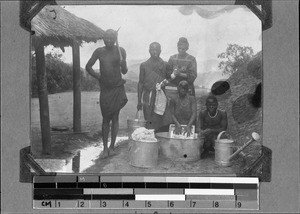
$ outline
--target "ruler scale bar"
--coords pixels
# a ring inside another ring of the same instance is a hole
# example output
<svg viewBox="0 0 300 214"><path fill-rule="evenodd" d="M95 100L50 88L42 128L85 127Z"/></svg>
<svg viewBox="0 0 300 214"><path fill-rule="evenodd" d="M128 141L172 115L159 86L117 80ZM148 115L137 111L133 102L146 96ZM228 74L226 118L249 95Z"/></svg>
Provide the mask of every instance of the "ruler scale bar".
<svg viewBox="0 0 300 214"><path fill-rule="evenodd" d="M186 195L186 199L189 200L236 200L236 196L234 195Z"/></svg>
<svg viewBox="0 0 300 214"><path fill-rule="evenodd" d="M145 188L167 188L167 183L152 182L149 182L145 183Z"/></svg>
<svg viewBox="0 0 300 214"><path fill-rule="evenodd" d="M77 195L73 194L75 195L34 195L33 199L36 200L47 200L62 199L69 200L74 199L91 200L93 199L91 198L95 196L89 195Z"/></svg>
<svg viewBox="0 0 300 214"><path fill-rule="evenodd" d="M194 176L190 177L178 176L119 176L107 175L103 176L89 175L57 175L55 176L35 176L33 180L33 208L38 209L60 208L67 209L82 209L86 208L97 209L155 209L232 209L259 210L259 183L258 178L218 177L198 177Z"/></svg>
<svg viewBox="0 0 300 214"><path fill-rule="evenodd" d="M123 182L123 188L146 188L146 184L143 182L136 183L130 182L126 183L128 182Z"/></svg>
<svg viewBox="0 0 300 214"><path fill-rule="evenodd" d="M167 188L190 188L190 184L188 183L167 183Z"/></svg>
<svg viewBox="0 0 300 214"><path fill-rule="evenodd" d="M78 184L78 188L100 188L100 183L98 182L99 183L93 182L79 182Z"/></svg>
<svg viewBox="0 0 300 214"><path fill-rule="evenodd" d="M234 190L232 189L185 189L184 191L186 195L234 195Z"/></svg>
<svg viewBox="0 0 300 214"><path fill-rule="evenodd" d="M161 194L157 195L151 194L146 194L142 195L138 194L139 195L135 195L135 200L153 201L158 201L165 200L163 201L171 200L175 200L173 201L177 200L184 201L185 199L185 195L181 194L175 195L176 194L172 195L165 195Z"/></svg>
<svg viewBox="0 0 300 214"><path fill-rule="evenodd" d="M109 200L135 200L135 195L131 194L118 194L112 195L114 194L98 194L96 195L92 195L92 199L96 199Z"/></svg>
<svg viewBox="0 0 300 214"><path fill-rule="evenodd" d="M211 186L212 189L234 189L234 184L232 183L224 183L226 184L220 183L212 183Z"/></svg>
<svg viewBox="0 0 300 214"><path fill-rule="evenodd" d="M133 194L133 189L125 188L127 189L119 188L108 188L106 189L93 189L91 190L93 195L100 194L109 194L107 195L112 194Z"/></svg>
<svg viewBox="0 0 300 214"><path fill-rule="evenodd" d="M67 182L63 182L61 183L57 183L57 188L77 188L77 183L75 182L76 183Z"/></svg>
<svg viewBox="0 0 300 214"><path fill-rule="evenodd" d="M100 180L100 177L98 176L89 176L81 175L83 176L78 176L77 178L77 182L88 183L96 183L98 182L99 184Z"/></svg>
<svg viewBox="0 0 300 214"><path fill-rule="evenodd" d="M100 188L122 188L122 183L120 182L101 182L100 184Z"/></svg>
<svg viewBox="0 0 300 214"><path fill-rule="evenodd" d="M56 188L56 183L34 183L34 188L47 188L51 189L52 188Z"/></svg>
<svg viewBox="0 0 300 214"><path fill-rule="evenodd" d="M84 190L82 189L45 189L37 188L39 189L34 189L34 192L33 190L34 195L41 195L46 194L59 195L76 194L84 194Z"/></svg>
<svg viewBox="0 0 300 214"><path fill-rule="evenodd" d="M134 189L134 193L137 194L143 194L141 195L146 194L184 194L184 189L165 189L154 188L150 189Z"/></svg>
<svg viewBox="0 0 300 214"><path fill-rule="evenodd" d="M198 188L205 189L203 188L207 189L211 188L211 184L209 183L190 183L190 188Z"/></svg>

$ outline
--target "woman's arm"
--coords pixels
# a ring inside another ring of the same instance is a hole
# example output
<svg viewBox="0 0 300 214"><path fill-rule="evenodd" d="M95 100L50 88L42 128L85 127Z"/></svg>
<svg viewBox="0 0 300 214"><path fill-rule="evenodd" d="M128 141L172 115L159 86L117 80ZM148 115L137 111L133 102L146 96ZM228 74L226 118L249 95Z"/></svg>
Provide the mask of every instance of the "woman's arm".
<svg viewBox="0 0 300 214"><path fill-rule="evenodd" d="M176 102L172 99L170 101L170 110L173 121L175 125L175 128L174 133L177 134L181 134L181 125L178 121L175 115Z"/></svg>
<svg viewBox="0 0 300 214"><path fill-rule="evenodd" d="M197 113L196 106L196 102L195 98L191 97L190 97L192 110L192 114L190 118L189 123L188 122L187 126L191 127L193 124L196 118Z"/></svg>
<svg viewBox="0 0 300 214"><path fill-rule="evenodd" d="M191 107L192 113L190 119L185 129L185 132L183 133L186 133L188 137L192 134L191 127L193 124L196 118L196 103L195 98L191 97L188 99L190 99L191 105L192 109Z"/></svg>

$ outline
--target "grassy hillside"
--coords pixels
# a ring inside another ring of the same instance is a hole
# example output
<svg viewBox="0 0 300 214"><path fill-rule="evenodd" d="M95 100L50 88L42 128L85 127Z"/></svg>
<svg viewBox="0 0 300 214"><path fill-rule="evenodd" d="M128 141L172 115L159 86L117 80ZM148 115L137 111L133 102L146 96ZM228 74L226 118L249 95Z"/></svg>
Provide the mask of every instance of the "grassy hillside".
<svg viewBox="0 0 300 214"><path fill-rule="evenodd" d="M262 108L257 108L252 105L251 100L252 97L258 84L262 82L262 55L260 51L258 54L253 57L251 61L247 64L242 65L237 71L228 78L228 82L230 85L230 89L226 93L222 95L216 96L219 102L220 108L227 111L228 117L228 131L233 138L238 144L242 144L246 142L248 137L250 137L252 132L256 132L262 135ZM199 98L198 103L201 109L204 109L204 107L206 96Z"/></svg>
<svg viewBox="0 0 300 214"><path fill-rule="evenodd" d="M134 61L130 61L126 64L128 64L128 70L127 74L124 75L124 79L128 79L133 81L138 82L139 78L140 64L145 61L147 60L136 60Z"/></svg>
<svg viewBox="0 0 300 214"><path fill-rule="evenodd" d="M50 55L46 55L46 60L47 84L48 93L51 94L66 92L73 90L73 70L72 65L64 63L63 61L58 58L54 57ZM87 73L85 69L81 68L81 91L99 91L100 89L98 81ZM38 97L38 89L36 71L35 61L35 57L33 57L32 70L31 94L32 97ZM133 76L127 75L122 76L126 81L125 88L127 92L137 92L137 78L133 78ZM96 72L99 72L99 69L95 69Z"/></svg>

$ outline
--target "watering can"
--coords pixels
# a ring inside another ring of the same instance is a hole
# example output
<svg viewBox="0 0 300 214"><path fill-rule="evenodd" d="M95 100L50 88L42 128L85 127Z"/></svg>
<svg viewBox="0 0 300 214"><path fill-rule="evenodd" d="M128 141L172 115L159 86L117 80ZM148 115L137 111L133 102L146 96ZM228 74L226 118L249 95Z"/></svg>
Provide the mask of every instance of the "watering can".
<svg viewBox="0 0 300 214"><path fill-rule="evenodd" d="M253 132L251 136L252 138L245 144L236 151L233 154L233 145L234 141L230 139L220 139L222 134L223 134L227 131L223 131L219 133L217 138L215 142L215 159L216 163L222 166L230 166L232 165L232 161L231 160L239 154L243 150L254 141L258 141L260 138L259 134L258 134L255 132Z"/></svg>

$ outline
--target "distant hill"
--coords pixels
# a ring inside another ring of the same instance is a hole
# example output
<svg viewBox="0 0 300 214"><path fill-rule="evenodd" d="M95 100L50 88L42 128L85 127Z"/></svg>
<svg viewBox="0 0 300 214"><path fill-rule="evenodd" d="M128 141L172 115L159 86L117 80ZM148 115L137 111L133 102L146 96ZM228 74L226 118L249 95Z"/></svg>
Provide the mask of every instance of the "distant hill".
<svg viewBox="0 0 300 214"><path fill-rule="evenodd" d="M124 75L124 79L130 79L130 80L138 82L139 78L140 64L145 61L146 61L146 59L144 60L132 60L127 62L128 67L128 71L127 74Z"/></svg>
<svg viewBox="0 0 300 214"><path fill-rule="evenodd" d="M212 71L216 72L218 69L218 65L220 61L221 60L213 59L208 59L210 60L201 61L197 61L197 64L200 65L200 64L202 65L202 69L204 70L200 71L199 70L198 68L198 72L202 73L206 73L210 71Z"/></svg>
<svg viewBox="0 0 300 214"><path fill-rule="evenodd" d="M215 81L228 78L229 77L223 76L222 76L221 72L205 72L203 73L198 73L198 76L195 81L195 86L199 86L210 87ZM126 75L124 75L124 79L130 79L130 80L138 82L139 78L139 74L140 64L145 61L147 60L145 59L143 60L134 60L128 61L128 71ZM204 65L205 70L210 71L216 70L217 65L218 61L213 59L212 60L208 60L203 63Z"/></svg>
<svg viewBox="0 0 300 214"><path fill-rule="evenodd" d="M197 77L194 83L197 88L201 87L210 88L214 82L215 82L222 79L226 79L229 77L227 76L223 76L221 72L217 71L215 71L217 66L218 61L213 59L212 60L208 60L200 63L204 64L205 71L206 70L211 72L198 73ZM127 74L126 74L122 77L127 80L128 87L130 91L132 91L137 83L139 79L139 74L140 64L148 59L140 59L138 60L128 60L127 64L128 66L128 70ZM99 72L99 69L95 69L96 72Z"/></svg>
<svg viewBox="0 0 300 214"><path fill-rule="evenodd" d="M229 76L225 76L220 72L215 72L211 71L213 72L198 73L197 77L194 83L195 86L200 87L202 86L206 88L210 88L213 84L214 83L219 80L227 79L228 77Z"/></svg>

